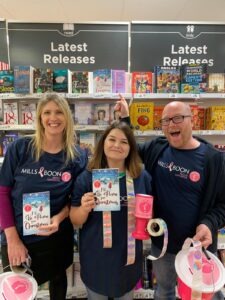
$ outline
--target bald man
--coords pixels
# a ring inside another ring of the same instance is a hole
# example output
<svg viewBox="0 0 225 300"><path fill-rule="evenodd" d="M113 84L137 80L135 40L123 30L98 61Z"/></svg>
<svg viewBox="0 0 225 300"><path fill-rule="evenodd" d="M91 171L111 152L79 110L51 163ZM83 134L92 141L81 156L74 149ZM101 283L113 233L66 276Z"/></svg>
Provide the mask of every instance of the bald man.
<svg viewBox="0 0 225 300"><path fill-rule="evenodd" d="M225 225L225 165L224 154L215 149L208 141L192 136L192 116L190 106L180 101L173 101L166 105L162 113L161 126L165 137L158 137L151 141L138 145L140 155L147 171L152 175L154 195L154 217L164 219L168 227L168 245L166 254L161 258L153 262L153 270L155 274L157 283L157 287L154 294L154 299L159 300L176 300L175 289L177 276L174 265L176 255L181 249L186 238L190 237L201 242L203 247L214 253L217 251L217 231ZM129 122L129 111L127 101L122 97L117 103L115 109L121 111L121 116L125 122ZM163 237L151 237L152 243L151 251L153 255L157 256L161 251L163 242ZM221 300L225 298L220 291L214 295L213 299Z"/></svg>

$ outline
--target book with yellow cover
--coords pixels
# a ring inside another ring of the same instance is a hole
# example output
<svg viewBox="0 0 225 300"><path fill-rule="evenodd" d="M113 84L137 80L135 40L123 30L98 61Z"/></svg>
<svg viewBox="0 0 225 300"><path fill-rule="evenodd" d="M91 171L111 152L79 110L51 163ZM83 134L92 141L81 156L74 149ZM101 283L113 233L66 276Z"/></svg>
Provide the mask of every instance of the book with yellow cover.
<svg viewBox="0 0 225 300"><path fill-rule="evenodd" d="M134 104L133 102L130 108L130 113L131 123L134 127L135 130L139 130L143 131L148 130L152 130L153 128L153 123L154 107L154 103L152 102L135 102Z"/></svg>

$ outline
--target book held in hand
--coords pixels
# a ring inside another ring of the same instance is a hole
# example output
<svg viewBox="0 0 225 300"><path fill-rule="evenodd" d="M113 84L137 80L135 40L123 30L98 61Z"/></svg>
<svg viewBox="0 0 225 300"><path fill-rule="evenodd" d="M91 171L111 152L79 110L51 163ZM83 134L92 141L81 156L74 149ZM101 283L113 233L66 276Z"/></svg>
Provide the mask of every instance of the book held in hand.
<svg viewBox="0 0 225 300"><path fill-rule="evenodd" d="M96 200L96 205L94 209L94 211L119 211L120 209L120 201L119 178L119 173L118 169L114 168L108 169L93 169L92 172L92 183L93 193L95 194Z"/></svg>
<svg viewBox="0 0 225 300"><path fill-rule="evenodd" d="M50 224L50 193L51 192L47 191L45 192L29 193L23 194L23 235L30 235L35 234L39 232L38 228L41 226L48 225Z"/></svg>

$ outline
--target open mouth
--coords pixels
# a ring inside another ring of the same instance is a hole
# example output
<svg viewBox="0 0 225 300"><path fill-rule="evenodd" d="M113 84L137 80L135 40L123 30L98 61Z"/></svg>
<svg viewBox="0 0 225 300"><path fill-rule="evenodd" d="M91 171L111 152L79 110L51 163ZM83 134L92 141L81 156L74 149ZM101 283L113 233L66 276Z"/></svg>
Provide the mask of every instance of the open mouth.
<svg viewBox="0 0 225 300"><path fill-rule="evenodd" d="M180 131L178 129L177 131L169 132L169 134L173 137L178 137L180 135Z"/></svg>

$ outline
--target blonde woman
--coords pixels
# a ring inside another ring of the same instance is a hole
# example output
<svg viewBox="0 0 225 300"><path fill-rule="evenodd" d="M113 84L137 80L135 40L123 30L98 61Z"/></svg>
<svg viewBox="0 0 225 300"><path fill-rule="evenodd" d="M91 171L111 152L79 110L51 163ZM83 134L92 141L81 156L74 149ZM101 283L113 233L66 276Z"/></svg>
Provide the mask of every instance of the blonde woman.
<svg viewBox="0 0 225 300"><path fill-rule="evenodd" d="M72 116L67 101L61 95L54 93L44 94L38 103L36 117L36 131L33 136L22 137L10 145L5 156L0 175L0 225L3 230L1 240L2 260L5 271L9 270L7 266L19 265L26 261L28 254L32 259L31 267L34 277L40 285L49 280L50 299L59 300L65 300L67 287L66 268L73 262L73 227L68 217L68 207L72 185L74 180L80 172L84 170L87 160L86 153L77 148ZM38 233L34 235L24 235L23 222L23 195L29 193L39 193L42 192L49 192L50 206L50 214L51 220L50 225L44 226L38 228Z"/></svg>

